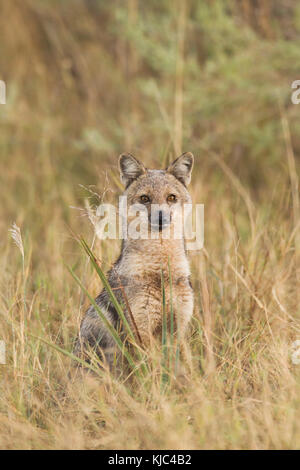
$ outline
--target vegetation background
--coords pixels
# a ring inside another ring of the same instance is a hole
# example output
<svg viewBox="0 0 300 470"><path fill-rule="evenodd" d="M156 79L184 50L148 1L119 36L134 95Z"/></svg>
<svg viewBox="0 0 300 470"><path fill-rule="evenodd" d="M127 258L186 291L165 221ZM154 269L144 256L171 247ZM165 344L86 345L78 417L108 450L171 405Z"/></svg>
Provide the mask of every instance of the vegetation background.
<svg viewBox="0 0 300 470"><path fill-rule="evenodd" d="M300 77L300 4L295 0L217 0L213 1L179 0L124 1L84 0L0 0L0 78L7 84L7 105L0 105L0 264L0 338L6 342L8 364L0 366L0 447L7 449L25 448L144 449L219 449L293 449L300 446L300 367L292 343L300 338L299 327L299 201L298 178L300 146L300 107L291 103L291 83ZM72 233L81 234L89 241L106 271L118 254L119 242L97 240L88 216L101 197L115 202L120 191L117 168L117 154L128 150L152 167L162 167L182 151L192 151L197 158L191 188L194 201L205 203L205 249L191 256L192 276L196 299L195 315L187 344L187 383L172 385L163 393L153 371L145 387L115 381L107 375L102 381L92 378L72 384L67 373L73 368L71 359L46 343L71 351L87 301L65 267L71 266L94 297L102 287ZM14 221L22 230L14 232L20 249L14 245L9 231Z"/></svg>

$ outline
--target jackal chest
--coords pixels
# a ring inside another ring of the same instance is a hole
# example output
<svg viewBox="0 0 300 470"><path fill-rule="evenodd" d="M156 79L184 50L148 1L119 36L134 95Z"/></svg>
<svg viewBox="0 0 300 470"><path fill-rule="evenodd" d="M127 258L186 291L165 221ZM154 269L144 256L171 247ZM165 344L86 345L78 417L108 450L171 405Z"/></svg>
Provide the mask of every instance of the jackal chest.
<svg viewBox="0 0 300 470"><path fill-rule="evenodd" d="M132 252L123 260L121 269L123 276L128 303L136 322L138 323L143 330L148 329L154 331L160 328L164 310L169 318L173 313L175 318L180 319L182 324L186 324L192 315L193 307L193 292L190 281L190 273L189 264L183 249L181 245L175 243L171 250L169 244L166 250L160 245L148 247L147 245L143 254L140 250Z"/></svg>
<svg viewBox="0 0 300 470"><path fill-rule="evenodd" d="M140 277L135 275L127 285L126 291L128 298L128 303L137 322L143 327L144 324L151 325L151 330L153 331L160 327L162 322L163 312L166 312L168 322L173 314L175 322L180 318L180 322L184 324L188 322L192 314L193 308L193 292L189 277L186 275L175 276L172 278L163 279L161 275L157 273L147 273Z"/></svg>

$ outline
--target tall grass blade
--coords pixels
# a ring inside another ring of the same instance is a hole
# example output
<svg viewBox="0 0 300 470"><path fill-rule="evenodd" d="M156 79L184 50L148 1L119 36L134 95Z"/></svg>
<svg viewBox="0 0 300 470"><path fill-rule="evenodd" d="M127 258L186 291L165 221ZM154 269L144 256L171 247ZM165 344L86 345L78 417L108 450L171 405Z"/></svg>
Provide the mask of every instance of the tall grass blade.
<svg viewBox="0 0 300 470"><path fill-rule="evenodd" d="M166 373L167 369L167 356L168 350L167 352L168 347L167 342L167 329L166 306L166 301L165 288L163 271L161 268L161 278L162 300L162 312L163 316L162 327L162 373L161 390L163 391L168 381L168 374Z"/></svg>
<svg viewBox="0 0 300 470"><path fill-rule="evenodd" d="M72 353L61 347L41 337L28 333L29 335L30 336L46 344L52 348L68 357L74 361L75 361L86 368L88 368L101 377L103 376L103 372L100 369L93 366L89 363L78 357Z"/></svg>
<svg viewBox="0 0 300 470"><path fill-rule="evenodd" d="M22 263L23 283L23 294L24 298L23 299L25 312L27 310L26 301L26 287L25 266L25 254L23 241L21 233L20 226L19 228L15 222L14 222L12 226L9 230L11 237L16 245L20 251L22 259Z"/></svg>
<svg viewBox="0 0 300 470"><path fill-rule="evenodd" d="M136 376L140 379L140 375L138 369L138 365L136 365L134 360L122 340L119 336L117 331L107 319L103 313L93 297L91 296L78 277L70 267L67 267L70 273L74 279L78 284L84 292L100 317L103 322L109 331L118 347L127 360L129 364L135 372Z"/></svg>
<svg viewBox="0 0 300 470"><path fill-rule="evenodd" d="M122 322L129 337L140 362L140 366L144 374L146 374L148 369L145 363L145 359L141 353L141 350L137 342L133 332L129 324L121 306L118 301L104 273L99 265L98 261L83 238L80 238L79 242L91 260L93 266L102 282L102 283L110 298ZM89 299L91 298L89 295Z"/></svg>
<svg viewBox="0 0 300 470"><path fill-rule="evenodd" d="M172 276L170 262L170 258L169 256L168 263L169 279L170 299L170 341L169 358L170 370L173 371L173 362L174 332L174 318L173 299L173 295Z"/></svg>
<svg viewBox="0 0 300 470"><path fill-rule="evenodd" d="M119 316L122 320L123 324L126 329L129 336L135 344L136 340L130 326L118 301L109 283L96 258L83 238L80 238L80 243L83 248L91 260L94 267L103 284L103 285L109 296Z"/></svg>

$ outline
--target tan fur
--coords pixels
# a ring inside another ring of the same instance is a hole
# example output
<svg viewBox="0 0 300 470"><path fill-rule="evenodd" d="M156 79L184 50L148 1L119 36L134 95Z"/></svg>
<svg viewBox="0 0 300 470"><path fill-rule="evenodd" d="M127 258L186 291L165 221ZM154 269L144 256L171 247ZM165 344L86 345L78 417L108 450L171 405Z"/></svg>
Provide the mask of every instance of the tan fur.
<svg viewBox="0 0 300 470"><path fill-rule="evenodd" d="M120 271L121 275L125 269L135 273L131 277L132 289L128 289L128 300L144 344L149 344L151 333L161 330L162 320L162 299L161 272L162 270L165 283L165 289L167 309L167 315L170 311L169 261L172 283L173 310L178 323L180 323L183 332L193 312L193 301L192 290L189 283L189 279L190 273L188 261L185 255L184 246L181 240L164 240L161 238L158 240L139 240L132 243L126 261Z"/></svg>

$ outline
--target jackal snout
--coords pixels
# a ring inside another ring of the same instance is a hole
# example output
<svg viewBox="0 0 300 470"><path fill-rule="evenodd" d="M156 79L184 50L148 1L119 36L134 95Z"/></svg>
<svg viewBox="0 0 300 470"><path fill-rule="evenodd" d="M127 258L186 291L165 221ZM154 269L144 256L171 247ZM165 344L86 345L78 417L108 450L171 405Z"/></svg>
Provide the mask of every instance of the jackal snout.
<svg viewBox="0 0 300 470"><path fill-rule="evenodd" d="M159 206L158 208L152 207L148 219L151 226L154 230L162 231L165 228L170 225L172 219L172 215L170 210L168 206L166 204L165 207Z"/></svg>

